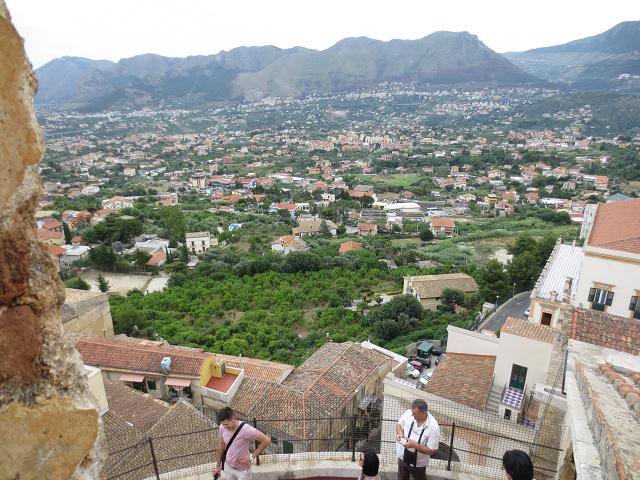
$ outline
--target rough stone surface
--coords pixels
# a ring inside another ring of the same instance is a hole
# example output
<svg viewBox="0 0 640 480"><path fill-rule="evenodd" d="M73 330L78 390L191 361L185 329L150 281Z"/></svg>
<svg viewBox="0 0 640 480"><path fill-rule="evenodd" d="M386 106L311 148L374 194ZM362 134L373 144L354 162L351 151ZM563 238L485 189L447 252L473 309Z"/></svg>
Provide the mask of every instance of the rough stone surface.
<svg viewBox="0 0 640 480"><path fill-rule="evenodd" d="M0 338L0 352L5 352L0 358L0 382L8 382L17 386L38 380L42 369L39 360L42 349L42 342L38 319L30 308L26 306L8 307L4 312L0 312L0 330L2 334Z"/></svg>
<svg viewBox="0 0 640 480"><path fill-rule="evenodd" d="M65 479L71 476L93 445L97 436L98 416L96 409L78 409L68 400L56 399L42 402L35 407L28 407L15 402L0 409L0 444L4 446L0 451L0 478L12 479L17 478L48 478Z"/></svg>
<svg viewBox="0 0 640 480"><path fill-rule="evenodd" d="M36 82L21 39L11 22L4 0L0 0L0 353L0 478L57 478L88 479L103 478L101 470L105 453L101 447L102 438L96 406L90 394L78 354L64 339L58 310L64 299L64 290L46 246L36 235L34 214L40 189L37 167L44 151L42 132L37 122L33 105Z"/></svg>

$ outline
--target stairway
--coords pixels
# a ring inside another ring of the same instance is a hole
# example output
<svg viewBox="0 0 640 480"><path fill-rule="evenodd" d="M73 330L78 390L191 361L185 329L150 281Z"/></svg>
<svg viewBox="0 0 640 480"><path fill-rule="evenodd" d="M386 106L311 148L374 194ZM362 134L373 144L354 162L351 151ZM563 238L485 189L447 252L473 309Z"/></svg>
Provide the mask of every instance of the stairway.
<svg viewBox="0 0 640 480"><path fill-rule="evenodd" d="M489 413L498 414L503 388L498 385L494 383L491 388L485 407L485 411Z"/></svg>

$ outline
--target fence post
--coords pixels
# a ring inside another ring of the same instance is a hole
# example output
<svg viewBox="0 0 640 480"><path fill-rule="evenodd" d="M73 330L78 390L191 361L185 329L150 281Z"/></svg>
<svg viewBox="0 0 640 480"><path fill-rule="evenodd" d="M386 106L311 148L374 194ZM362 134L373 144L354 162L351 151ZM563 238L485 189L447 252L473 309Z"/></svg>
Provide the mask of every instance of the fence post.
<svg viewBox="0 0 640 480"><path fill-rule="evenodd" d="M452 422L452 426L450 443L449 447L447 467L447 471L451 471L451 462L452 458L454 441L455 429L455 422Z"/></svg>
<svg viewBox="0 0 640 480"><path fill-rule="evenodd" d="M351 459L352 462L355 462L356 439L356 415L353 415L352 419L351 432L351 444L352 442L351 448L352 452Z"/></svg>
<svg viewBox="0 0 640 480"><path fill-rule="evenodd" d="M154 469L156 478L158 480L160 480L160 478L157 461L156 458L154 449L152 439L151 437L148 437L149 445Z"/></svg>
<svg viewBox="0 0 640 480"><path fill-rule="evenodd" d="M257 429L257 420L254 416L253 423L253 427ZM257 457L256 458L256 465L259 466L260 464L260 460L259 456ZM258 447L258 443L256 440L254 443L256 448Z"/></svg>

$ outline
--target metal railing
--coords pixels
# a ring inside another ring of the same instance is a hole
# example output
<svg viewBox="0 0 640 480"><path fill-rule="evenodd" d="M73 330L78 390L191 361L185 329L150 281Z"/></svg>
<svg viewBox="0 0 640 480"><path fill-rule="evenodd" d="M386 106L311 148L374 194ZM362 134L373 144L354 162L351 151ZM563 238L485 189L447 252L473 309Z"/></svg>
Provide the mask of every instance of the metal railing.
<svg viewBox="0 0 640 480"><path fill-rule="evenodd" d="M313 438L297 438L293 434L301 419L252 419L249 423L272 436L272 443L262 456L265 463L275 463L294 454L296 459L356 461L356 452L365 448L373 448L379 454L382 464L395 462L395 439L391 436L383 438L381 432L394 430L397 419L386 419L376 415L355 415L345 416L305 419L305 423L319 426L318 435ZM440 444L438 450L431 458L430 466L437 469L473 473L487 477L501 478L502 453L507 450L517 448L530 452L536 469L536 478L551 478L555 476L557 464L549 464L549 458L558 458L561 451L557 446L537 443L534 436L530 441L516 434L517 430L506 430L503 434L484 428L476 428L455 421L440 423ZM213 468L219 427L214 427L160 435L146 436L133 445L111 452L107 472L108 480L126 480L146 478L181 478L180 470L197 468L199 473L205 473Z"/></svg>

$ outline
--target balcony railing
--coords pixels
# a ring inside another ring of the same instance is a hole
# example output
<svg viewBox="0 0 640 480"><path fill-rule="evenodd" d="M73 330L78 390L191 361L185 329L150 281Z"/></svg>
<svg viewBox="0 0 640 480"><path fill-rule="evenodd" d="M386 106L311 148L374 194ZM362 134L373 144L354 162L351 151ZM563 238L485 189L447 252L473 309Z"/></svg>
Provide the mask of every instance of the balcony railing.
<svg viewBox="0 0 640 480"><path fill-rule="evenodd" d="M317 462L318 468L331 468L335 471L344 471L356 463L357 453L365 448L372 448L379 453L382 466L391 470L396 462L394 438L383 438L382 432L394 431L397 418L391 419L356 414L352 416L305 419L306 424L318 426L319 435L312 438L296 439L289 432L300 419L261 420L255 418L251 423L271 436L272 444L259 458L253 478L260 478L261 470L290 472L296 462L303 461L307 472L300 477L308 476L309 462ZM536 480L555 478L561 450L559 446L562 429L553 445L535 444L531 436L521 436L515 426L505 428L504 434L496 433L495 425L485 429L454 422L440 425L441 433L439 450L431 458L429 466L431 471L455 471L473 475L477 478L504 478L501 463L503 451L516 448L537 454L532 458L536 467ZM106 474L109 480L196 478L213 470L218 431L217 427L162 435L146 436L134 445L111 452ZM313 476L350 476L317 472Z"/></svg>

